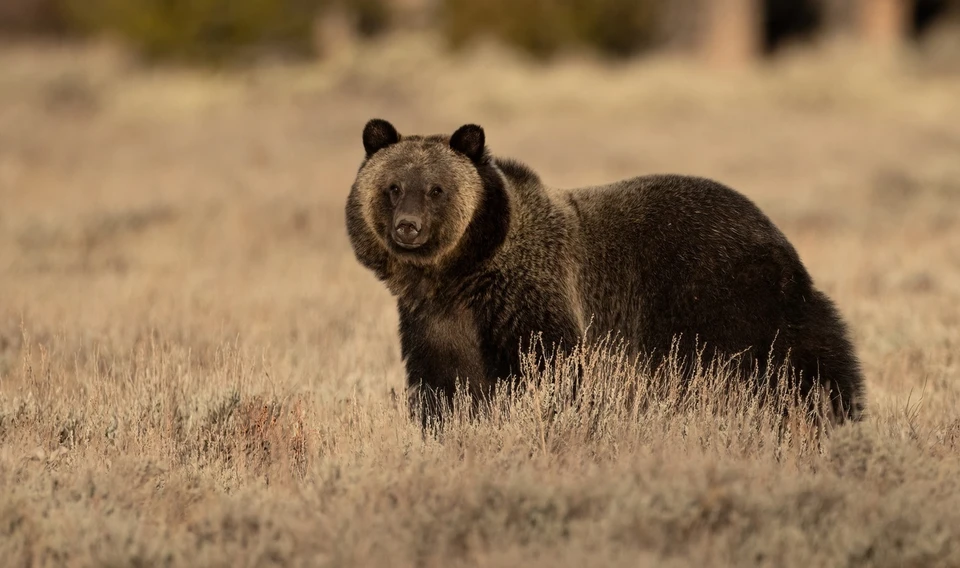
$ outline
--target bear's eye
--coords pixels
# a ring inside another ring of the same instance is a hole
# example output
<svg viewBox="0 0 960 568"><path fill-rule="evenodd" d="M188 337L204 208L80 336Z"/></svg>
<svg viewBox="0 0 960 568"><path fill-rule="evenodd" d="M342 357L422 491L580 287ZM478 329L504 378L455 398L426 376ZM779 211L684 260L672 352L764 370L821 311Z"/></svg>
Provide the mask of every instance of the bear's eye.
<svg viewBox="0 0 960 568"><path fill-rule="evenodd" d="M391 184L387 190L387 193L392 196L396 196L400 194L401 190L397 184Z"/></svg>
<svg viewBox="0 0 960 568"><path fill-rule="evenodd" d="M440 196L443 192L442 188L438 186L433 186L428 194L432 197L436 197Z"/></svg>

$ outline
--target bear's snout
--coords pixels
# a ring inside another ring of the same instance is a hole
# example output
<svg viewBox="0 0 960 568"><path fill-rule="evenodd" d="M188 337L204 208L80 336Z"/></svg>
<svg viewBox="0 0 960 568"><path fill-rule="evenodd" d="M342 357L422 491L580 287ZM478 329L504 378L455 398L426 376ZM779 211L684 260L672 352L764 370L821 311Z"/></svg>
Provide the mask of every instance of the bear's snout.
<svg viewBox="0 0 960 568"><path fill-rule="evenodd" d="M397 218L393 234L395 242L400 245L407 248L415 248L423 243L418 241L422 230L422 222L419 216L411 215L404 215Z"/></svg>

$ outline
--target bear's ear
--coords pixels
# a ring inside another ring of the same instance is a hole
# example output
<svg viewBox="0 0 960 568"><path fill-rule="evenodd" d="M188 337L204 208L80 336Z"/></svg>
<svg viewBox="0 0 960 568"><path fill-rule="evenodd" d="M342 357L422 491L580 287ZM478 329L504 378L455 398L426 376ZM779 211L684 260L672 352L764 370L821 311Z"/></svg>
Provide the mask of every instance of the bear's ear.
<svg viewBox="0 0 960 568"><path fill-rule="evenodd" d="M485 135L483 130L480 126L473 124L467 124L457 129L451 137L450 142L451 148L460 153L464 154L474 162L479 163L482 159L484 155L485 143Z"/></svg>
<svg viewBox="0 0 960 568"><path fill-rule="evenodd" d="M396 143L400 141L400 136L396 129L392 124L385 120L375 118L367 122L363 131L363 143L367 158L371 156L379 150Z"/></svg>

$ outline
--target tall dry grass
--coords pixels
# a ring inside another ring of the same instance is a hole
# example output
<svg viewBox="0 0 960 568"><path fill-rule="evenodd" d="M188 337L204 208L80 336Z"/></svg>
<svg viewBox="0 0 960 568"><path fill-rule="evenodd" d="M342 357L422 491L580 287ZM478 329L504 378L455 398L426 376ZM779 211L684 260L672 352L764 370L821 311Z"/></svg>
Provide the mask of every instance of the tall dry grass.
<svg viewBox="0 0 960 568"><path fill-rule="evenodd" d="M442 60L417 43L398 50L381 44L324 66L254 70L245 75L210 77L183 71L145 71L108 52L11 46L0 54L0 557L8 565L307 565L952 566L960 564L960 332L960 166L960 84L952 78L840 64L837 59L799 60L737 78L699 76L679 62L654 61L610 69L580 60L542 71L489 52ZM688 397L679 397L669 370L628 359L615 343L573 354L477 417L455 410L439 435L423 436L403 404L395 309L388 294L353 258L343 228L343 203L360 155L359 132L365 118L388 117L404 131L443 131L467 121L483 123L495 152L523 158L557 186L595 183L650 171L679 171L718 177L754 198L794 242L818 284L835 298L850 323L867 376L869 416L820 436L809 419L730 390L722 364L700 373ZM576 364L587 369L582 403L567 397Z"/></svg>

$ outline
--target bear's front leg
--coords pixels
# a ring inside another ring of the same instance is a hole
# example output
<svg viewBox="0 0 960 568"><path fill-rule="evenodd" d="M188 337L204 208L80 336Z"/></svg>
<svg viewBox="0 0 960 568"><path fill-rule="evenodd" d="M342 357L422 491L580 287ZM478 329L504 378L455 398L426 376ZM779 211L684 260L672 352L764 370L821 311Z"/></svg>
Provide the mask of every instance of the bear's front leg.
<svg viewBox="0 0 960 568"><path fill-rule="evenodd" d="M432 418L439 418L443 407L451 408L457 388L466 388L472 398L480 398L488 392L491 383L481 349L475 318L469 310L448 307L405 309L400 307L400 327L401 353L405 364L408 386L411 396L412 410L420 413L419 419L424 425Z"/></svg>
<svg viewBox="0 0 960 568"><path fill-rule="evenodd" d="M571 305L561 295L529 294L525 303L516 310L504 310L491 314L491 335L486 343L490 348L487 353L494 375L502 380L513 375L526 381L532 377L523 375L532 371L541 377L550 362L570 354L583 339L584 331ZM579 382L580 372L579 367L573 383L574 391ZM533 365L524 364L531 357Z"/></svg>

